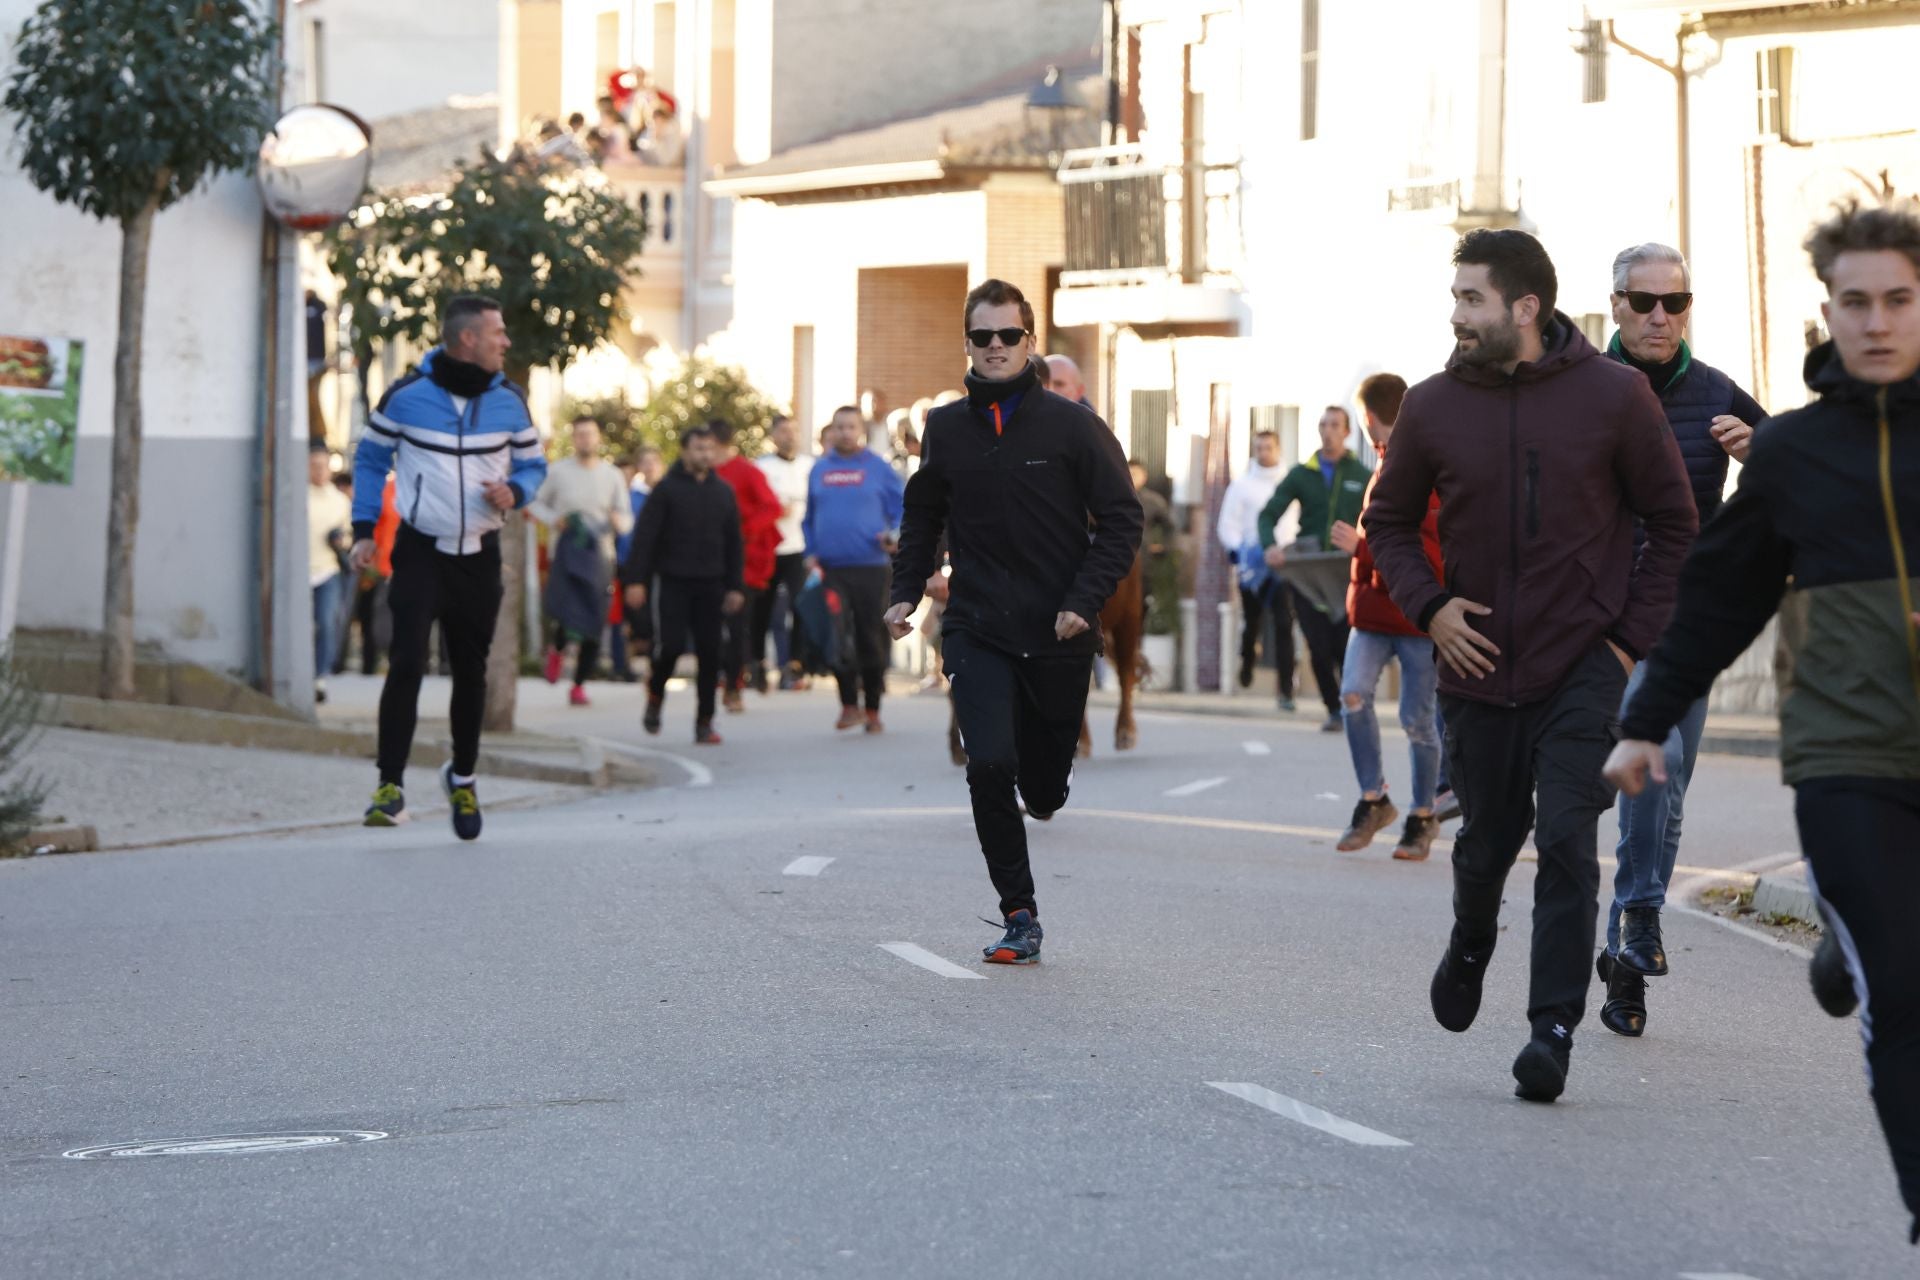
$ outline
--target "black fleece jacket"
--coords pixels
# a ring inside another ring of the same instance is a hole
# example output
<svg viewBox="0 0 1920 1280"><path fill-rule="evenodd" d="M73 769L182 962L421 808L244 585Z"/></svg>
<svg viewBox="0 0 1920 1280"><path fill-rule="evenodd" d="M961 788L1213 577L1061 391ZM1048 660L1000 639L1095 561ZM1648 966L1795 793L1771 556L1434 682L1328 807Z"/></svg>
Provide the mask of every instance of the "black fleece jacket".
<svg viewBox="0 0 1920 1280"><path fill-rule="evenodd" d="M741 522L731 487L714 472L697 481L683 464L676 464L654 489L642 507L620 575L624 585L647 585L656 574L677 579L722 580L728 590L741 590L743 557Z"/></svg>
<svg viewBox="0 0 1920 1280"><path fill-rule="evenodd" d="M1119 443L1095 413L1039 387L1031 367L1003 383L967 376L968 398L934 409L927 419L921 465L906 487L900 543L893 564L892 603L918 604L945 534L952 566L951 591L942 629L1020 656L1077 655L1100 651L1099 613L1133 564L1142 535L1142 512ZM1055 638L1055 617L1061 611L1073 612L1090 624L1088 631L1064 642Z"/></svg>

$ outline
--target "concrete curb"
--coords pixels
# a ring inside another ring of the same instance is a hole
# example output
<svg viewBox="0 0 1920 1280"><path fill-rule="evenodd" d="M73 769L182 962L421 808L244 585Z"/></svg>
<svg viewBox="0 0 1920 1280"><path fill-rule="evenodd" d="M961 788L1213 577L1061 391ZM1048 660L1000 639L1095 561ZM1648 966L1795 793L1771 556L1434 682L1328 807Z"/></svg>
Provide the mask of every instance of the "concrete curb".
<svg viewBox="0 0 1920 1280"><path fill-rule="evenodd" d="M1785 867L1761 875L1755 886L1752 905L1755 913L1763 917L1785 916L1816 927L1822 924L1814 896L1806 878L1804 862L1795 862Z"/></svg>
<svg viewBox="0 0 1920 1280"><path fill-rule="evenodd" d="M21 853L13 856L38 856L43 854L89 852L98 850L100 846L96 829L89 825L64 824L29 831L20 843Z"/></svg>
<svg viewBox="0 0 1920 1280"><path fill-rule="evenodd" d="M332 726L191 708L128 702L112 702L72 695L49 695L43 699L42 725L208 745L277 750L372 759L377 752L377 734L372 728ZM505 778L581 786L593 789L651 785L656 777L644 766L623 760L610 761L597 745L581 739L515 735L514 745L483 745L477 765L482 773ZM423 735L416 744L417 762L436 768L446 759L451 743Z"/></svg>

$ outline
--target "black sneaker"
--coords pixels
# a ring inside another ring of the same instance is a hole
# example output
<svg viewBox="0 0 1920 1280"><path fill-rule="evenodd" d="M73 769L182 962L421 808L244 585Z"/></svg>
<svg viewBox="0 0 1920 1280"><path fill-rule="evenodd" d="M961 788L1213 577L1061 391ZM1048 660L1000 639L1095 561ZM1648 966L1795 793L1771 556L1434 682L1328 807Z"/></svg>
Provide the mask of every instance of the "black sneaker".
<svg viewBox="0 0 1920 1280"><path fill-rule="evenodd" d="M1430 985L1430 1000L1436 1020L1446 1029L1457 1033L1465 1032L1475 1019L1481 1002L1483 982L1487 965L1493 950L1492 946L1471 951L1461 949L1451 940L1449 946L1436 970Z"/></svg>
<svg viewBox="0 0 1920 1280"><path fill-rule="evenodd" d="M1320 726L1320 731L1324 733L1344 733L1344 722L1342 716L1337 713L1330 713Z"/></svg>
<svg viewBox="0 0 1920 1280"><path fill-rule="evenodd" d="M1841 949L1832 933L1824 932L1809 966L1809 977L1814 995L1821 1008L1832 1017L1841 1018L1851 1015L1857 1007L1857 995Z"/></svg>
<svg viewBox="0 0 1920 1280"><path fill-rule="evenodd" d="M1647 1015L1645 999L1646 981L1642 975L1615 962L1615 957L1603 949L1596 962L1598 976L1606 988L1606 998L1600 1013L1601 1024L1618 1035L1636 1038L1643 1034Z"/></svg>
<svg viewBox="0 0 1920 1280"><path fill-rule="evenodd" d="M1348 827L1336 845L1337 851L1352 852L1367 847L1379 831L1389 825L1399 816L1396 808L1386 795L1374 800L1363 798L1356 804Z"/></svg>
<svg viewBox="0 0 1920 1280"><path fill-rule="evenodd" d="M1461 814L1461 807L1452 788L1444 788L1436 794L1434 801L1434 817L1436 822L1442 823L1459 818Z"/></svg>
<svg viewBox="0 0 1920 1280"><path fill-rule="evenodd" d="M1516 1082L1515 1095L1524 1100L1536 1102L1553 1102L1563 1093L1570 1064L1570 1035L1563 1026L1555 1025L1550 1029L1536 1034L1520 1052L1511 1069Z"/></svg>
<svg viewBox="0 0 1920 1280"><path fill-rule="evenodd" d="M656 735L661 731L663 699L649 693L643 717L642 724L645 731L651 735Z"/></svg>
<svg viewBox="0 0 1920 1280"><path fill-rule="evenodd" d="M986 963L1022 965L1038 963L1044 931L1032 912L1022 909L1004 918L1005 935L999 943L984 949L983 956Z"/></svg>
<svg viewBox="0 0 1920 1280"><path fill-rule="evenodd" d="M451 826L457 837L465 842L479 838L482 828L482 817L473 783L457 786L453 783L451 761L447 761L440 769L439 776L443 792L449 801Z"/></svg>
<svg viewBox="0 0 1920 1280"><path fill-rule="evenodd" d="M365 812L363 825L370 827L393 827L408 821L402 789L394 784L382 783L373 794L371 802Z"/></svg>

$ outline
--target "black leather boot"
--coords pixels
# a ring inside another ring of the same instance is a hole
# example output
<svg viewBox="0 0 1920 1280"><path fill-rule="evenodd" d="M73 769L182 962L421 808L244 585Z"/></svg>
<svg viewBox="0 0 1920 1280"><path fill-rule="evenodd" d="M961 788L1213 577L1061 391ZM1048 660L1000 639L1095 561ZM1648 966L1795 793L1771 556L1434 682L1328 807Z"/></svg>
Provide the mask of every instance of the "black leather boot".
<svg viewBox="0 0 1920 1280"><path fill-rule="evenodd" d="M1620 965L1646 976L1665 976L1669 971L1661 939L1659 909L1650 907L1629 907L1622 912L1619 949L1617 959Z"/></svg>
<svg viewBox="0 0 1920 1280"><path fill-rule="evenodd" d="M1643 1034L1647 1015L1645 1000L1646 983L1643 976L1616 963L1612 955L1602 950L1596 965L1599 977L1606 988L1606 998L1600 1013L1601 1023L1614 1033L1627 1037L1638 1037Z"/></svg>

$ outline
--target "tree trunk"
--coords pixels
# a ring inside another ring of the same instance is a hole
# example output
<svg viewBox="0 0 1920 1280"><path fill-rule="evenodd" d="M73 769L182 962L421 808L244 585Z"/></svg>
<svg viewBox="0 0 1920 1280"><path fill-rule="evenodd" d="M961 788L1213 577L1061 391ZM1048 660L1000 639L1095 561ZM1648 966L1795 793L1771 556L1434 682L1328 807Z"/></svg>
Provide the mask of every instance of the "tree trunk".
<svg viewBox="0 0 1920 1280"><path fill-rule="evenodd" d="M118 327L115 360L114 424L103 614L103 656L100 689L102 699L130 700L135 696L134 567L140 495L142 337L147 276L152 228L159 204L157 197L123 223Z"/></svg>
<svg viewBox="0 0 1920 1280"><path fill-rule="evenodd" d="M526 521L521 512L508 512L500 536L503 592L487 667L487 693L483 729L488 732L510 732L514 729L517 704L517 682L520 671L523 594L523 569L526 553ZM526 388L531 370L523 367L508 367L506 377Z"/></svg>

